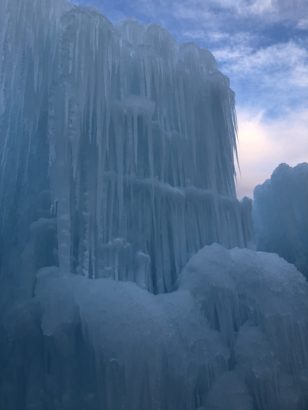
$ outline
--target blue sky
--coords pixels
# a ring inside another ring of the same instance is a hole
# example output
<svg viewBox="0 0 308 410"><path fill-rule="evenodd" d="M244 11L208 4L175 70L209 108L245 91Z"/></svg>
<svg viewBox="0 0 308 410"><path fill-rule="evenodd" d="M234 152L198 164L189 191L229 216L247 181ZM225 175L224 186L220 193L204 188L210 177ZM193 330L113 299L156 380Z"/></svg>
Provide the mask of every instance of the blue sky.
<svg viewBox="0 0 308 410"><path fill-rule="evenodd" d="M236 93L237 108L239 127L239 148L240 170L238 177L238 193L240 197L246 194L251 196L255 185L264 181L279 163L284 162L294 165L300 162L308 161L308 0L75 0L80 3L89 4L98 8L114 23L127 18L134 18L146 23L158 23L165 27L181 42L193 41L202 47L206 47L214 54L222 71L230 77L232 87Z"/></svg>

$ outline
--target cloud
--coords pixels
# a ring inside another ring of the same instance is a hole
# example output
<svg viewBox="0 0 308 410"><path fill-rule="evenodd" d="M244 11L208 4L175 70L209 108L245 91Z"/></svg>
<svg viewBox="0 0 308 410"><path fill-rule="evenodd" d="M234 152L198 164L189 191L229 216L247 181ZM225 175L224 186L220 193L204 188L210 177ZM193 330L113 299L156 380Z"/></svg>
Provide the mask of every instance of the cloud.
<svg viewBox="0 0 308 410"><path fill-rule="evenodd" d="M278 43L258 49L254 49L248 45L237 46L221 48L213 51L216 58L226 65L228 65L229 70L238 75L240 74L245 75L253 73L263 73L270 72L271 76L275 72L282 72L291 71L295 74L288 78L293 85L304 86L308 86L308 57L307 44L302 45L293 41L283 43Z"/></svg>
<svg viewBox="0 0 308 410"><path fill-rule="evenodd" d="M308 30L308 18L300 18L298 22L296 27L301 30Z"/></svg>
<svg viewBox="0 0 308 410"><path fill-rule="evenodd" d="M281 19L283 19L292 20L290 19L296 20L300 18L308 13L308 4L307 0L272 0L273 5L277 11Z"/></svg>
<svg viewBox="0 0 308 410"><path fill-rule="evenodd" d="M291 107L296 110L307 105L308 87L308 42L291 40L283 43L275 43L265 47L256 48L251 46L249 42L237 45L226 46L212 50L214 55L220 64L221 70L230 77L232 87L234 87L236 92L238 102L240 107L246 105L246 109L253 109L256 111L265 110L265 116L277 115L281 116L284 112L289 111Z"/></svg>
<svg viewBox="0 0 308 410"><path fill-rule="evenodd" d="M235 11L242 16L260 16L272 21L290 21L300 19L308 10L308 4L306 0L211 0L210 3L218 5L223 8Z"/></svg>
<svg viewBox="0 0 308 410"><path fill-rule="evenodd" d="M265 12L271 11L274 9L273 4L271 0L255 0L251 1L247 0L215 0L212 2L218 4L222 7L236 10L240 14L245 14L243 15L252 14L261 14Z"/></svg>
<svg viewBox="0 0 308 410"><path fill-rule="evenodd" d="M287 163L290 165L295 165L302 162L308 162L308 109L304 109L295 112L289 111L285 117L269 120L264 117L264 112L251 112L243 110L239 110L238 114L239 130L239 142L238 147L241 172L238 176L237 183L237 190L240 197L245 195L252 196L253 190L256 185L263 182L268 179L275 168L281 163Z"/></svg>

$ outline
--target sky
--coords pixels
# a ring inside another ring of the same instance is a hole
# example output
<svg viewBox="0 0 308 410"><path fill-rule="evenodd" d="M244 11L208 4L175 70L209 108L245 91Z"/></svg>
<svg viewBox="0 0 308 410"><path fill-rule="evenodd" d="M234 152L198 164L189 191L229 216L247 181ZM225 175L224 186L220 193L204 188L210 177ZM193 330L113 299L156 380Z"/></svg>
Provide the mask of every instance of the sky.
<svg viewBox="0 0 308 410"><path fill-rule="evenodd" d="M239 167L237 178L237 190L239 198L245 195L252 197L254 187L268 178L276 167L283 162L293 165L303 162L308 162L308 0L75 0L81 3L88 4L100 9L111 21L118 22L127 18L133 18L146 23L157 23L166 28L180 42L193 42L210 50L216 58L220 70L230 78L232 88L236 94L236 105L239 129L238 141Z"/></svg>

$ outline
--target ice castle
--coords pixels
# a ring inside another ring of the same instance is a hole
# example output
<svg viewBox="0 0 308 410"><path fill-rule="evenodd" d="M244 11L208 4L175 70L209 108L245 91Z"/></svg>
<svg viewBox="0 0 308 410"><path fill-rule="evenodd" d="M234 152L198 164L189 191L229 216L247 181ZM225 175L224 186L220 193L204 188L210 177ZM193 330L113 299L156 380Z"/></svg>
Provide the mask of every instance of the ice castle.
<svg viewBox="0 0 308 410"><path fill-rule="evenodd" d="M277 256L245 249L251 238L250 201L238 202L235 192L236 124L234 97L228 79L218 71L214 57L208 51L191 44L179 44L163 29L154 25L144 26L130 20L116 27L98 12L59 0L0 0L0 365L0 410L306 410L308 402L308 284L296 268Z"/></svg>

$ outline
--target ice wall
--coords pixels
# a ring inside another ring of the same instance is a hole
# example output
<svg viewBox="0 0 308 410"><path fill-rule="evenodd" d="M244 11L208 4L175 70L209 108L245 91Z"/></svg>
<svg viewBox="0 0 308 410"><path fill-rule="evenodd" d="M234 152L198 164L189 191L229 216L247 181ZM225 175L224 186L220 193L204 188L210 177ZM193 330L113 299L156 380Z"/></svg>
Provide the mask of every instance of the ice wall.
<svg viewBox="0 0 308 410"><path fill-rule="evenodd" d="M28 253L38 254L35 249L29 250L30 224L43 220L50 227L43 241L53 244L45 265L59 264L62 270L80 273L91 278L106 277L137 282L141 286L157 293L171 290L181 269L190 256L204 245L216 241L228 247L246 245L247 241L243 226L243 211L235 196L234 179L234 154L236 147L236 120L234 112L234 96L227 79L217 69L215 59L208 51L191 44L178 45L163 28L153 25L145 27L129 20L116 28L98 12L85 8L72 6L60 0L27 1L17 0L0 0L0 49L3 61L0 68L0 126L3 139L0 149L1 170L0 179L1 230L2 270L7 274L22 270L29 261ZM45 263L40 260L25 270L34 272Z"/></svg>
<svg viewBox="0 0 308 410"><path fill-rule="evenodd" d="M52 83L56 49L61 16L69 7L60 0L40 0L22 1L0 0L0 134L1 138L0 149L0 271L2 294L0 298L0 307L10 292L15 293L12 297L16 296L16 288L28 281L30 289L31 282L37 268L57 262L49 255L44 258L44 253L53 254L53 239L49 229L40 236L40 251L30 244L37 226L30 227L32 223L38 222L42 218L49 218L48 225L51 226L50 211L51 198L48 165L49 148L48 137L48 107L49 95Z"/></svg>
<svg viewBox="0 0 308 410"><path fill-rule="evenodd" d="M300 271L308 278L308 164L304 163L298 165L293 168L285 164L281 164L273 173L270 179L255 189L254 196L253 216L256 240L258 249L270 252L275 252L291 263L295 264Z"/></svg>

